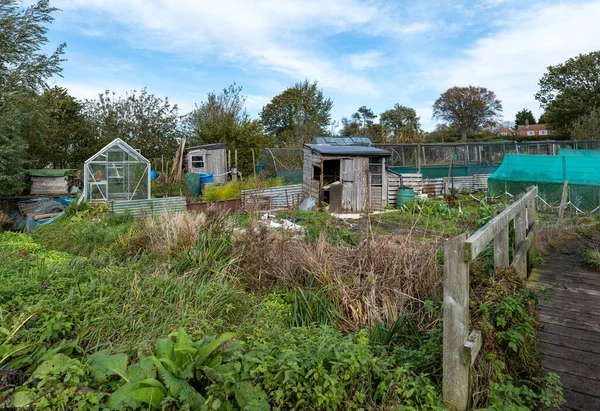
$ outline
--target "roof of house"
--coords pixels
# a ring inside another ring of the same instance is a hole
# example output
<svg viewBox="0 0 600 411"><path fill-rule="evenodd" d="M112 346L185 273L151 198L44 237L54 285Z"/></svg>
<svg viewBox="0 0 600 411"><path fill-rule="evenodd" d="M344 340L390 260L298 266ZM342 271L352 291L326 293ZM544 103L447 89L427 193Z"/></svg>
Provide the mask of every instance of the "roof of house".
<svg viewBox="0 0 600 411"><path fill-rule="evenodd" d="M319 136L314 138L314 142L317 144L335 145L339 146L364 145L371 146L372 144L371 140L367 137L361 136L349 136L345 137L327 136Z"/></svg>
<svg viewBox="0 0 600 411"><path fill-rule="evenodd" d="M188 153L187 152L195 150L199 150L203 149L210 150L225 149L226 147L226 143L212 143L214 144L209 144L194 146L188 147L184 149L184 152Z"/></svg>
<svg viewBox="0 0 600 411"><path fill-rule="evenodd" d="M517 129L517 131L528 131L532 130L535 131L544 130L548 130L549 128L547 124L535 124L531 125L527 125L529 126L523 125L519 125Z"/></svg>
<svg viewBox="0 0 600 411"><path fill-rule="evenodd" d="M305 145L315 152L323 155L342 156L378 157L391 156L388 150L373 147L357 146L335 146L329 145L307 144Z"/></svg>

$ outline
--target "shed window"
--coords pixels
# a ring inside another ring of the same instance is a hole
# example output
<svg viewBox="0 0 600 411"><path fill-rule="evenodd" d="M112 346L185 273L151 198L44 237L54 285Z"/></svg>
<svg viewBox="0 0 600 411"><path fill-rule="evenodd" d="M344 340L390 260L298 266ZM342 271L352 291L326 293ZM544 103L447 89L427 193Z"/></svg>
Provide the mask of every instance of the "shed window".
<svg viewBox="0 0 600 411"><path fill-rule="evenodd" d="M540 130L539 133L541 135L547 135L547 130Z"/></svg>
<svg viewBox="0 0 600 411"><path fill-rule="evenodd" d="M527 133L528 136L531 136L535 135L535 131L531 130L530 129Z"/></svg>
<svg viewBox="0 0 600 411"><path fill-rule="evenodd" d="M200 155L195 155L191 157L192 163L192 168L204 168L205 164L204 163L204 156Z"/></svg>
<svg viewBox="0 0 600 411"><path fill-rule="evenodd" d="M383 163L381 157L376 158L369 158L369 171L371 175L371 186L381 186L382 184Z"/></svg>

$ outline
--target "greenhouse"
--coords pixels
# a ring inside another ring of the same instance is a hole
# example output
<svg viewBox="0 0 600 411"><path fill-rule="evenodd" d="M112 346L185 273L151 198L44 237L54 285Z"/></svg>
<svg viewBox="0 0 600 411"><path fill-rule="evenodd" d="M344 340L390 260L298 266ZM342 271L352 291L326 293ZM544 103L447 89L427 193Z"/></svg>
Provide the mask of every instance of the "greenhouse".
<svg viewBox="0 0 600 411"><path fill-rule="evenodd" d="M488 194L491 198L506 195L514 196L526 191L527 187L537 184L539 191L539 200L549 206L556 207L560 204L565 180L568 182L568 202L580 212L593 212L600 209L600 153L596 150L567 150L561 149L557 156L547 155L519 155L507 154L499 168L488 179Z"/></svg>
<svg viewBox="0 0 600 411"><path fill-rule="evenodd" d="M120 139L116 139L85 162L84 169L84 199L94 201L131 200L150 199L150 162L136 150Z"/></svg>

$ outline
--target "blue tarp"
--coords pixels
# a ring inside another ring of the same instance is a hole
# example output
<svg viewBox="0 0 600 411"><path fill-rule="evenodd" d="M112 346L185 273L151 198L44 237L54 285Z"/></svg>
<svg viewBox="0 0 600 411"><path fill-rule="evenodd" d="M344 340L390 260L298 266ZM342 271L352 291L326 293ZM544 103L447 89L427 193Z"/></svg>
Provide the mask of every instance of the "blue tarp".
<svg viewBox="0 0 600 411"><path fill-rule="evenodd" d="M22 215L18 208L11 213L11 217L15 223L16 230L28 233L32 231L35 227L46 224L50 224L59 218L64 214L63 210L73 202L73 198L67 197L62 197L53 199L49 198L42 198L31 200L23 200L16 203L19 204L31 204L40 203L40 208L35 208L28 213L31 214L37 213L40 214L59 212L57 215L47 219L37 221L31 217Z"/></svg>

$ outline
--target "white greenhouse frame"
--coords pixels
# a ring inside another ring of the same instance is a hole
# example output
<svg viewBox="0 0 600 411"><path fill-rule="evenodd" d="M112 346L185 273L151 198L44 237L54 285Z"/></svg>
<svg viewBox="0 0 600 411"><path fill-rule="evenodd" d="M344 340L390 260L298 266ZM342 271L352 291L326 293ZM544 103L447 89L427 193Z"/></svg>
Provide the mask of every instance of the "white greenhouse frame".
<svg viewBox="0 0 600 411"><path fill-rule="evenodd" d="M151 199L150 161L122 140L117 138L103 148L85 162L84 167L84 182L83 199L90 201L134 200Z"/></svg>

